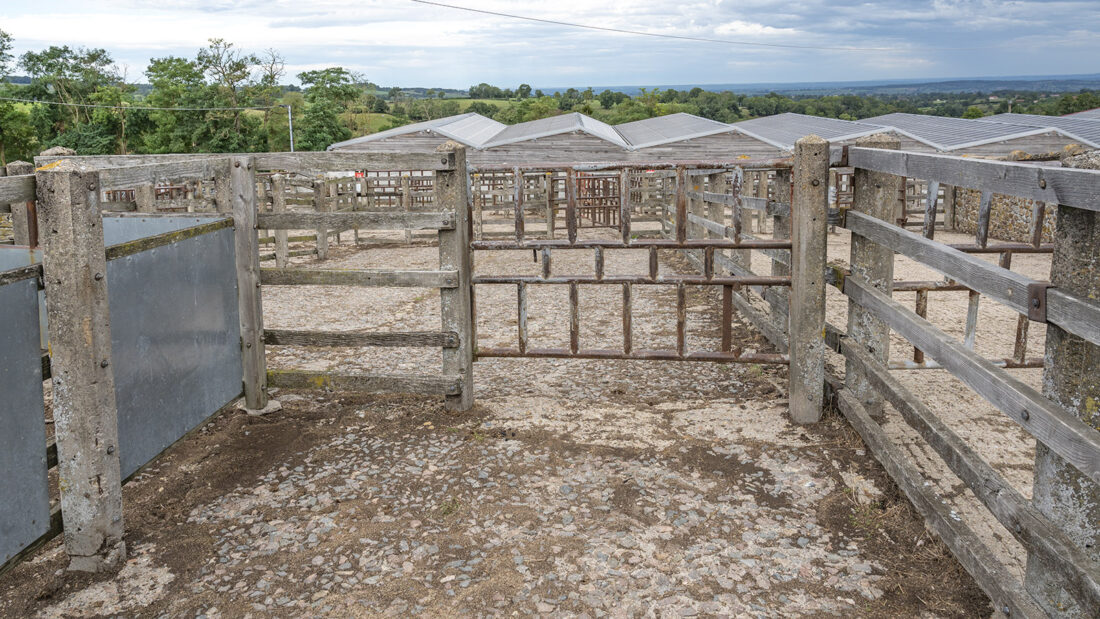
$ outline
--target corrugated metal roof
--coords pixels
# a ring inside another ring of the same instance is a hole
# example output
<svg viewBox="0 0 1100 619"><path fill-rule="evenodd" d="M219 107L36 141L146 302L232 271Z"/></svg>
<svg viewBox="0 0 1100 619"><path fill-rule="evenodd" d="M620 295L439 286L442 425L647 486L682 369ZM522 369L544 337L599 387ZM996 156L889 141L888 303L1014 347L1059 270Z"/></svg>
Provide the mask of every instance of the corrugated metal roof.
<svg viewBox="0 0 1100 619"><path fill-rule="evenodd" d="M1094 147L1100 147L1100 116L1095 119L1078 116L1051 116L1011 113L1005 113L979 119L984 122L995 122L1019 126L1037 128L1053 127L1070 136L1081 140Z"/></svg>
<svg viewBox="0 0 1100 619"><path fill-rule="evenodd" d="M881 116L863 119L861 122L894 129L901 133L930 145L941 151L951 151L1034 134L1043 131L1037 127L1006 123L985 119L981 120L903 113L892 113Z"/></svg>
<svg viewBox="0 0 1100 619"><path fill-rule="evenodd" d="M432 131L472 147L479 148L489 139L501 131L507 125L475 113L465 113L458 115L414 123L334 144L328 147L329 150L425 131Z"/></svg>
<svg viewBox="0 0 1100 619"><path fill-rule="evenodd" d="M633 149L637 149L682 141L731 131L733 126L685 113L676 113L668 115L615 125L614 128Z"/></svg>
<svg viewBox="0 0 1100 619"><path fill-rule="evenodd" d="M526 122L506 127L483 146L490 147L536 139L576 131L581 131L625 148L630 147L627 143L612 126L576 112Z"/></svg>
<svg viewBox="0 0 1100 619"><path fill-rule="evenodd" d="M850 121L791 113L784 113L735 123L732 127L750 136L787 150L792 150L797 139L810 135L816 135L830 141L844 140L871 134L883 130L879 126Z"/></svg>
<svg viewBox="0 0 1100 619"><path fill-rule="evenodd" d="M1094 109L1088 110L1067 115L1067 117L1071 117L1091 119L1095 119L1100 120L1100 108L1096 108Z"/></svg>

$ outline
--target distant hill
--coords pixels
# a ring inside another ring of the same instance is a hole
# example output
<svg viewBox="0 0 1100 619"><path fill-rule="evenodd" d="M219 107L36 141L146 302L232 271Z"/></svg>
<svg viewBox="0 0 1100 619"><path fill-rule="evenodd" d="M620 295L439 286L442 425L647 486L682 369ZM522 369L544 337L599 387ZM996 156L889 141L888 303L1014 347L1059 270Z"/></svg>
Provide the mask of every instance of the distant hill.
<svg viewBox="0 0 1100 619"><path fill-rule="evenodd" d="M1077 75L1043 76L979 77L932 80L907 79L835 82L744 83L712 84L687 84L644 86L592 86L593 90L598 93L606 89L634 96L640 93L641 88L665 90L671 88L677 90L690 90L696 87L715 92L730 91L740 94L758 95L773 92L790 96L795 95L821 96L828 95L904 95L908 94L990 92L1006 90L1050 92L1074 92L1084 89L1100 89L1100 73ZM564 92L568 87L541 87L543 91L549 93ZM587 87L574 87L580 91Z"/></svg>

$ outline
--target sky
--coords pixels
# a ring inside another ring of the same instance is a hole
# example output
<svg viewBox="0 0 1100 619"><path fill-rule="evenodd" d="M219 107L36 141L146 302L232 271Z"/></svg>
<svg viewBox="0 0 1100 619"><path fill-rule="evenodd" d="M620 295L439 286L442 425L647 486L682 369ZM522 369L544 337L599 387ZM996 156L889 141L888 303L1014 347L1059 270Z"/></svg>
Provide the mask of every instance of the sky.
<svg viewBox="0 0 1100 619"><path fill-rule="evenodd" d="M58 45L107 48L131 82L142 82L148 59L172 55L192 58L209 38L220 37L251 53L276 48L286 60L289 84L300 71L340 65L384 86L466 88L481 81L508 88L526 82L534 87L697 84L828 81L1100 73L1100 0L916 0L682 0L674 2L559 0L538 3L503 0L441 0L451 4L597 26L758 43L830 47L887 48L871 51L779 48L682 41L587 30L472 13L400 0L163 0L155 3L132 0L54 0L41 4L19 0L0 0L0 28L13 36L16 54Z"/></svg>

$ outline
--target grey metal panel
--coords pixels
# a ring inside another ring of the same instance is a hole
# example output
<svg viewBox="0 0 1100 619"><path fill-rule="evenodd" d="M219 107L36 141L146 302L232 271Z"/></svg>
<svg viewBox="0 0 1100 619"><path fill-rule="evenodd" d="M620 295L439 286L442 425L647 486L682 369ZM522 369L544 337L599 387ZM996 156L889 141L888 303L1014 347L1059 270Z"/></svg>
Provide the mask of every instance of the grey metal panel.
<svg viewBox="0 0 1100 619"><path fill-rule="evenodd" d="M1085 116L1068 116L1062 117L1012 113L1004 113L978 119L983 122L993 122L1016 125L1023 127L1041 128L1050 127L1066 132L1087 142L1089 146L1100 147L1100 116L1093 118Z"/></svg>
<svg viewBox="0 0 1100 619"><path fill-rule="evenodd" d="M46 438L41 367L38 290L35 277L0 286L0 314L5 322L0 332L0 563L4 563L48 530L50 518L46 455Z"/></svg>
<svg viewBox="0 0 1100 619"><path fill-rule="evenodd" d="M103 226L105 245L109 246L180 230L190 227L226 218L226 215L180 216L137 217L127 216L108 216L103 217Z"/></svg>
<svg viewBox="0 0 1100 619"><path fill-rule="evenodd" d="M1066 118L1078 118L1095 119L1100 120L1100 108L1094 108L1096 109L1087 110L1067 115Z"/></svg>
<svg viewBox="0 0 1100 619"><path fill-rule="evenodd" d="M128 476L241 393L242 373L233 237L233 228L227 228L108 262L108 285L112 330L112 352L119 417L119 438L122 475Z"/></svg>
<svg viewBox="0 0 1100 619"><path fill-rule="evenodd" d="M831 141L847 139L880 131L883 127L863 122L857 122L792 113L784 113L735 123L731 126L749 135L766 141L782 148L791 150L798 139L812 134Z"/></svg>
<svg viewBox="0 0 1100 619"><path fill-rule="evenodd" d="M893 113L865 119L860 122L895 129L946 151L1019 137L1032 131L1037 127L1016 125L987 119L981 120L902 113Z"/></svg>
<svg viewBox="0 0 1100 619"><path fill-rule="evenodd" d="M41 249L33 249L26 247L8 246L0 248L0 271L41 263L42 259ZM48 335L48 326L44 295L44 291L38 290L39 306L39 317L40 345L43 350L47 349Z"/></svg>
<svg viewBox="0 0 1100 619"><path fill-rule="evenodd" d="M686 113L676 113L617 125L613 126L633 148L644 148L731 131L732 126Z"/></svg>
<svg viewBox="0 0 1100 619"><path fill-rule="evenodd" d="M505 128L484 145L485 148L525 141L576 131L584 132L626 149L628 145L624 139L610 125L578 113L569 113L512 125Z"/></svg>

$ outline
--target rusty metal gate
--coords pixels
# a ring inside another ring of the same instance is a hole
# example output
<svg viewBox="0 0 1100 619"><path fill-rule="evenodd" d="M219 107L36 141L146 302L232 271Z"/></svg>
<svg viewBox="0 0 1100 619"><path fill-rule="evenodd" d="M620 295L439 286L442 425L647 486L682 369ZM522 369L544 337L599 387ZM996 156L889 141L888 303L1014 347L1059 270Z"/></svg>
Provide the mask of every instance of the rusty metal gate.
<svg viewBox="0 0 1100 619"><path fill-rule="evenodd" d="M528 236L523 224L523 200L515 200L514 238L506 240L472 240L469 247L477 251L531 250L542 264L540 275L473 275L472 284L476 286L515 286L517 291L517 317L516 346L507 348L474 346L478 357L674 360L786 364L788 358L783 354L746 352L734 340L732 332L733 293L744 287L790 287L790 276L739 276L715 270L715 252L725 250L790 250L790 240L764 240L744 238L738 226L728 228L722 238L688 239L689 220L687 191L688 173L682 167L677 170L677 190L674 203L669 210L673 232L669 238L632 238L630 191L620 191L619 187L629 187L629 168L585 175L570 168L567 172L565 219L567 230L566 239L534 238ZM632 306L635 286L668 286L676 289L676 343L674 349L639 349L634 346ZM581 320L578 288L581 284L621 287L622 303L622 343L620 348L581 348L579 335ZM528 289L529 285L554 285L568 287L569 347L531 347L528 340ZM689 350L687 343L687 286L715 286L723 289L719 350ZM648 270L643 273L622 275L605 273L605 253L609 250L634 250L648 253ZM553 251L565 249L593 251L594 274L576 275L555 273L552 264ZM683 250L702 255L702 274L692 275L660 272L658 250ZM587 219L619 230L618 239L578 239L582 209L587 209ZM739 183L733 182L732 187L734 197L738 193Z"/></svg>

